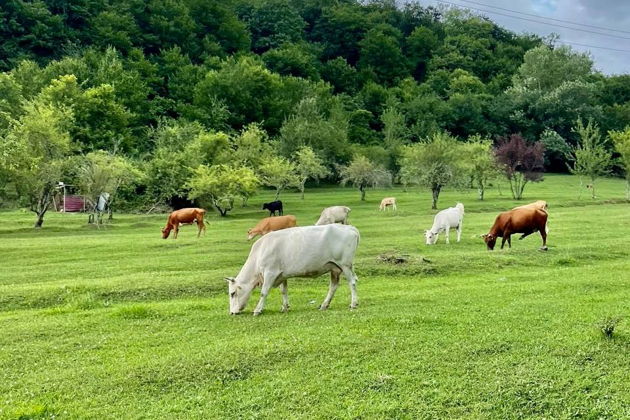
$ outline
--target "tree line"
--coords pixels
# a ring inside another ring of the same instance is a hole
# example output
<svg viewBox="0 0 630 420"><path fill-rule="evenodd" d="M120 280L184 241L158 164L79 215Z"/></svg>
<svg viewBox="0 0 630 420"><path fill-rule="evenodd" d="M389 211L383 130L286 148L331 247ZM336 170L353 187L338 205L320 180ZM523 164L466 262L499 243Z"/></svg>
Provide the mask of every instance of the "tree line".
<svg viewBox="0 0 630 420"><path fill-rule="evenodd" d="M520 148L535 148L534 171L512 169L515 196L543 170L583 173L621 171L630 116L630 75L606 76L596 71L590 57L536 36L514 34L488 20L465 11L396 3L392 0L362 2L351 0L269 0L247 1L178 0L173 2L129 0L8 0L0 6L0 77L0 197L7 206L15 203L33 208L40 224L59 180L76 185L90 197L108 188L120 205L146 209L182 198L208 201L224 215L240 200L245 202L260 185L270 185L278 192L297 185L303 192L308 179L339 180L365 190L365 186L392 183L430 185L436 202L442 187L461 183L469 168L497 162L497 152L514 138L521 138ZM430 170L444 179L429 181L421 167L442 152L446 157ZM467 179L479 188L482 199L486 175ZM582 156L600 157L598 164L577 165ZM478 156L462 166L458 157L465 148L464 156ZM373 170L361 175L361 167Z"/></svg>

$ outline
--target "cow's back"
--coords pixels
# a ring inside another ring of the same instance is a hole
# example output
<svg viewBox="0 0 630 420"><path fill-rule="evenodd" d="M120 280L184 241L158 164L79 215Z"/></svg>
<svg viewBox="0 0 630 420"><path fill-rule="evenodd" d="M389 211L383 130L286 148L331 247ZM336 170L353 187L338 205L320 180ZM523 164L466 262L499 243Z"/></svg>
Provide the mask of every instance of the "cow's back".
<svg viewBox="0 0 630 420"><path fill-rule="evenodd" d="M548 214L547 212L539 208L531 206L533 207L525 207L512 210L508 212L504 225L505 228L509 228L513 232L525 232L534 229L543 230L547 222Z"/></svg>
<svg viewBox="0 0 630 420"><path fill-rule="evenodd" d="M335 224L330 225L295 227L272 232L262 237L252 248L249 258L254 257L260 270L270 269L280 271L287 277L323 273L322 268L331 262L340 265L352 265L360 235L357 229L352 226Z"/></svg>

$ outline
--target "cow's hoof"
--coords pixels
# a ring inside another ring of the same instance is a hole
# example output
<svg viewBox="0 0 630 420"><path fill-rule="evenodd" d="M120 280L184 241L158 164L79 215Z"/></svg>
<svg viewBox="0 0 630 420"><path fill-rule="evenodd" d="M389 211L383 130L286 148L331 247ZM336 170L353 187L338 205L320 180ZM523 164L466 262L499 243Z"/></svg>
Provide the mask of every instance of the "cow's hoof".
<svg viewBox="0 0 630 420"><path fill-rule="evenodd" d="M262 313L260 312L255 312L254 311L253 316L258 316Z"/></svg>
<svg viewBox="0 0 630 420"><path fill-rule="evenodd" d="M359 304L352 304L348 307L352 310L357 309L358 305Z"/></svg>
<svg viewBox="0 0 630 420"><path fill-rule="evenodd" d="M286 313L289 311L289 307L282 307L281 310L281 312Z"/></svg>
<svg viewBox="0 0 630 420"><path fill-rule="evenodd" d="M548 249L548 247L546 246L544 246L540 248L540 251L547 251Z"/></svg>
<svg viewBox="0 0 630 420"><path fill-rule="evenodd" d="M324 311L328 309L328 306L320 305L319 308L319 310Z"/></svg>

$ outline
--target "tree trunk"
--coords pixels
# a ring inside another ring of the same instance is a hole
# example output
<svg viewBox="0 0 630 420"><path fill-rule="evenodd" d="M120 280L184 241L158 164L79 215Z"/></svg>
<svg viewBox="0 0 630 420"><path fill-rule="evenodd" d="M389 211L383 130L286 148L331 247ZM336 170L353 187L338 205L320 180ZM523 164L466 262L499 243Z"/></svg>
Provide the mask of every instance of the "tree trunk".
<svg viewBox="0 0 630 420"><path fill-rule="evenodd" d="M34 228L41 228L43 224L45 212L45 210L42 212L38 212L36 221L34 225Z"/></svg>
<svg viewBox="0 0 630 420"><path fill-rule="evenodd" d="M304 200L305 187L306 179L304 179L300 185L301 199Z"/></svg>
<svg viewBox="0 0 630 420"><path fill-rule="evenodd" d="M484 197L485 187L483 182L480 178L477 183L478 197L479 200L483 201Z"/></svg>
<svg viewBox="0 0 630 420"><path fill-rule="evenodd" d="M432 209L437 209L437 204L441 188L441 186L434 186L432 189Z"/></svg>
<svg viewBox="0 0 630 420"><path fill-rule="evenodd" d="M41 228L44 220L44 216L47 211L49 206L52 199L52 195L53 191L49 191L45 186L39 198L35 209L31 209L36 213L37 217L36 221L33 228Z"/></svg>
<svg viewBox="0 0 630 420"><path fill-rule="evenodd" d="M280 188L277 188L274 201L277 201L279 197L281 190Z"/></svg>
<svg viewBox="0 0 630 420"><path fill-rule="evenodd" d="M591 185L592 199L594 199L596 198L595 193L595 179L591 178Z"/></svg>
<svg viewBox="0 0 630 420"><path fill-rule="evenodd" d="M360 188L361 197L361 201L365 201L365 194L366 196L365 187L362 185L360 185L359 190Z"/></svg>

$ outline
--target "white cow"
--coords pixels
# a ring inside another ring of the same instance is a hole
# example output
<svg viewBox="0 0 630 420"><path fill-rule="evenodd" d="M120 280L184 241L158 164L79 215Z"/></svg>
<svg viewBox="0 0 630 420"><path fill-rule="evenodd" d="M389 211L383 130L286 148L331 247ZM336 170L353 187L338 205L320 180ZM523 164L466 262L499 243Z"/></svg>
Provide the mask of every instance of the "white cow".
<svg viewBox="0 0 630 420"><path fill-rule="evenodd" d="M321 213L320 217L315 225L324 225L338 223L347 224L348 215L351 210L349 207L343 206L332 206L324 209Z"/></svg>
<svg viewBox="0 0 630 420"><path fill-rule="evenodd" d="M432 228L429 230L425 231L426 243L428 245L436 244L440 232L445 232L446 244L450 243L449 238L450 229L455 228L457 231L457 242L460 242L464 212L464 205L461 203L457 203L456 206L443 210L436 214Z"/></svg>
<svg viewBox="0 0 630 420"><path fill-rule="evenodd" d="M263 310L266 298L271 288L280 286L283 298L282 311L286 312L289 307L287 288L287 279L295 277L314 277L329 272L331 273L329 291L319 309L327 309L338 286L340 274L343 273L348 280L351 292L351 310L358 305L356 286L357 277L353 270L353 261L360 235L354 226L331 224L322 226L310 226L290 228L269 233L256 242L252 247L248 258L236 278L227 278L230 300L230 314L239 314L246 305L253 290L257 285L262 284L260 299L254 311L254 315L259 315Z"/></svg>

